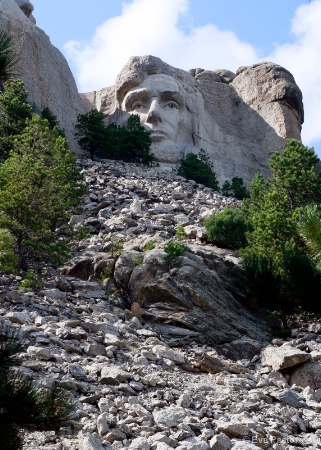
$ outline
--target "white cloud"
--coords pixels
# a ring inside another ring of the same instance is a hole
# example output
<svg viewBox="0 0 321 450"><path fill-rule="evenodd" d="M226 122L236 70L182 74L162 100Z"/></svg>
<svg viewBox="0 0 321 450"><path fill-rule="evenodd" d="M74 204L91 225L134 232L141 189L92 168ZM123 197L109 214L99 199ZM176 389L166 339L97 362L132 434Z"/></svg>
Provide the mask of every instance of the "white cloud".
<svg viewBox="0 0 321 450"><path fill-rule="evenodd" d="M78 73L77 78L80 91L84 92L99 89L113 84L117 75L130 57L151 54L159 57L171 65L185 69L196 67L202 67L207 69L224 68L234 70L241 65L251 64L257 60L256 52L251 45L241 42L232 31L220 31L214 24L192 29L188 32L183 31L178 27L178 22L181 17L188 13L189 0L133 0L124 4L121 16L110 19L97 28L91 42L85 45L73 41L66 44L65 49L69 58L73 61Z"/></svg>
<svg viewBox="0 0 321 450"><path fill-rule="evenodd" d="M268 60L278 63L288 69L294 76L303 93L305 110L305 122L302 133L303 141L306 145L312 145L321 139L321 128L320 124L321 110L321 0L315 0L298 8L292 22L293 43L276 46L273 52L263 58L252 44L242 42L233 31L221 30L212 24L200 27L192 27L187 31L179 28L179 20L187 16L189 9L189 0L131 0L130 3L124 3L121 15L108 20L97 28L91 41L85 45L79 42L68 42L65 47L68 56L76 68L78 85L81 92L96 90L113 84L118 73L127 62L130 56L151 54L159 57L171 65L185 69L200 67L207 69L225 68L234 71L240 66L253 64L261 60ZM319 152L321 154L321 146L318 142Z"/></svg>

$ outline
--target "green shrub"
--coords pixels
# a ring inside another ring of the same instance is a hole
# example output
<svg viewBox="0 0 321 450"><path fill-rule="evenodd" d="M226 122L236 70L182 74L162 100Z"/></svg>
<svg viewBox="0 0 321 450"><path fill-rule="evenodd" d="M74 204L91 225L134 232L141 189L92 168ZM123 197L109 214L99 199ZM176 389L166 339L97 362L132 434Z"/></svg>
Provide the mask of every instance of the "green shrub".
<svg viewBox="0 0 321 450"><path fill-rule="evenodd" d="M226 180L223 185L221 189L221 194L225 196L237 198L236 199L242 200L249 197L249 192L245 187L243 179L239 177L233 177L231 181Z"/></svg>
<svg viewBox="0 0 321 450"><path fill-rule="evenodd" d="M113 270L111 266L106 266L105 268L101 270L99 278L103 281L112 277L113 273Z"/></svg>
<svg viewBox="0 0 321 450"><path fill-rule="evenodd" d="M321 274L313 260L307 255L301 254L284 255L285 282L285 286L283 294L288 296L288 301L294 306L292 307L298 306L302 309L320 313L321 309L320 295L321 289Z"/></svg>
<svg viewBox="0 0 321 450"><path fill-rule="evenodd" d="M246 277L248 282L249 296L256 304L273 310L284 311L293 313L298 308L317 312L321 312L321 304L319 300L321 288L321 275L312 259L308 256L304 254L285 254L281 263L282 271L280 271L280 265L272 257L253 254L250 257L249 253L244 259L244 265Z"/></svg>
<svg viewBox="0 0 321 450"><path fill-rule="evenodd" d="M188 237L183 227L184 226L179 225L176 230L175 234L175 238L179 240L182 240L187 238Z"/></svg>
<svg viewBox="0 0 321 450"><path fill-rule="evenodd" d="M150 240L147 242L146 243L144 247L144 251L149 251L154 249L155 247L155 242L154 240Z"/></svg>
<svg viewBox="0 0 321 450"><path fill-rule="evenodd" d="M164 259L168 264L169 267L173 267L178 257L183 255L187 248L186 246L181 243L171 240L165 245L164 250L166 254L166 255Z"/></svg>
<svg viewBox="0 0 321 450"><path fill-rule="evenodd" d="M28 269L24 278L19 287L19 289L33 290L33 291L41 289L43 286L43 282L41 276L36 272L32 269Z"/></svg>
<svg viewBox="0 0 321 450"><path fill-rule="evenodd" d="M14 252L15 243L15 239L9 231L5 229L0 229L0 269L8 273L15 273L18 262L18 255Z"/></svg>
<svg viewBox="0 0 321 450"><path fill-rule="evenodd" d="M180 165L173 169L176 174L204 185L211 188L216 191L219 191L219 186L216 173L213 170L213 165L211 161L209 156L205 150L201 149L197 155L193 153L189 153L180 161Z"/></svg>
<svg viewBox="0 0 321 450"><path fill-rule="evenodd" d="M246 233L252 229L250 224L245 219L241 211L237 209L226 208L221 212L213 215L204 221L204 226L206 227L208 235L208 240L220 247L236 250L247 245Z"/></svg>

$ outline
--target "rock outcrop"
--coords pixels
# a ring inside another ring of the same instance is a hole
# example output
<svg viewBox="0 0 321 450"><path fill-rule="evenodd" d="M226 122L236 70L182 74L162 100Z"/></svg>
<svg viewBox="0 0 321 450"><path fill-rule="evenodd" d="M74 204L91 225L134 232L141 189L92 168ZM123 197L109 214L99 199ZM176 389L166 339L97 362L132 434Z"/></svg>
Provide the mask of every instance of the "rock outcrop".
<svg viewBox="0 0 321 450"><path fill-rule="evenodd" d="M74 125L78 114L85 111L73 77L66 60L59 50L51 44L50 39L41 29L36 26L32 13L33 7L29 1L23 0L0 0L0 29L6 31L11 35L15 48L20 60L16 70L18 77L24 81L26 89L29 93L29 101L34 105L37 112L41 111L47 106L56 115L61 127L65 129L67 140L74 151L77 147L74 140Z"/></svg>
<svg viewBox="0 0 321 450"><path fill-rule="evenodd" d="M283 150L286 138L300 139L301 125L303 121L302 95L292 75L281 66L268 62L261 63L239 69L236 74L226 70L211 71L200 69L193 69L188 72L175 68L152 56L132 57L117 78L114 86L82 95L87 109L95 107L105 114L107 122L116 121L123 124L127 119L129 114L139 114L144 125L151 132L152 149L159 161L165 164L173 165L189 152L198 152L201 147L208 152L221 182L234 176L241 176L248 184L258 171L265 176L269 176L268 161L273 152Z"/></svg>

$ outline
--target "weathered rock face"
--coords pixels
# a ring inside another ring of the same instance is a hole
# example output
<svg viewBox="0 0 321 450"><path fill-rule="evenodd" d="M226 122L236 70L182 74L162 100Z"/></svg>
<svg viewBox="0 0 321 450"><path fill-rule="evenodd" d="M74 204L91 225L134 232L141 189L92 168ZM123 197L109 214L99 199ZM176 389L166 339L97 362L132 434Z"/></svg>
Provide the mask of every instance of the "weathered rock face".
<svg viewBox="0 0 321 450"><path fill-rule="evenodd" d="M221 182L234 176L241 176L248 184L258 171L268 177L268 159L273 152L283 149L286 138L300 139L300 133L303 116L302 94L293 77L287 70L275 64L267 62L239 69L236 75L229 71L223 70L210 71L199 69L194 69L188 72L175 68L152 56L144 56L131 58L118 76L114 86L82 95L87 109L95 107L106 115L106 121L124 123L130 114L139 114L144 125L151 132L152 149L159 161L173 165L189 152L198 152L201 147L209 153Z"/></svg>
<svg viewBox="0 0 321 450"><path fill-rule="evenodd" d="M318 362L310 362L300 366L293 371L291 375L291 380L290 378L291 383L303 387L310 387L313 389L321 389L321 364Z"/></svg>
<svg viewBox="0 0 321 450"><path fill-rule="evenodd" d="M131 300L140 304L147 318L151 320L175 322L188 328L199 332L205 341L214 344L229 342L244 336L255 338L259 336L261 340L267 339L268 335L263 325L238 302L232 292L237 292L236 285L232 287L233 281L224 279L215 270L211 270L206 263L206 258L212 259L209 251L201 256L197 256L189 251L198 251L191 245L188 252L175 263L175 268L169 271L164 263L165 253L155 250L146 255L143 262L134 269L129 280L128 287L124 284L120 287L129 289ZM222 259L221 265L225 264Z"/></svg>
<svg viewBox="0 0 321 450"><path fill-rule="evenodd" d="M47 106L56 115L61 127L65 129L67 138L72 149L77 149L73 137L75 124L77 115L84 112L83 104L78 92L73 76L64 57L57 48L52 45L48 36L35 24L35 20L32 14L33 6L28 0L0 0L0 28L8 32L12 37L16 51L21 59L17 67L17 74L24 82L29 95L29 101L35 105L37 111L41 111Z"/></svg>

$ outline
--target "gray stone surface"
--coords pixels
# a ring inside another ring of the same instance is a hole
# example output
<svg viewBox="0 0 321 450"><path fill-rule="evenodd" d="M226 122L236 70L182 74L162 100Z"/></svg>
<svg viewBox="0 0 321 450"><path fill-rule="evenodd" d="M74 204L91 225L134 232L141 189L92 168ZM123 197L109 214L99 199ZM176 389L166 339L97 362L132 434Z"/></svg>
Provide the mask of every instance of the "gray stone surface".
<svg viewBox="0 0 321 450"><path fill-rule="evenodd" d="M232 442L228 436L223 433L222 433L215 435L210 441L209 443L210 449L215 450L228 450L231 448L232 444Z"/></svg>
<svg viewBox="0 0 321 450"><path fill-rule="evenodd" d="M201 258L187 252L184 257L177 258L175 274L168 272L163 262L145 263L135 268L129 280L128 288L130 293L131 301L136 302L142 307L145 312L146 317L150 316L157 320L171 320L197 331L209 342L214 343L228 342L240 338L245 334L253 339L259 336L263 341L267 336L264 325L259 323L245 308L240 308L240 304L226 288L225 282L218 273L210 269Z"/></svg>
<svg viewBox="0 0 321 450"><path fill-rule="evenodd" d="M313 389L321 389L321 364L318 362L308 362L296 368L291 374L290 383L303 387L309 386Z"/></svg>
<svg viewBox="0 0 321 450"><path fill-rule="evenodd" d="M93 435L88 433L80 433L79 440L79 450L104 450L104 446L103 446L101 441L98 436Z"/></svg>
<svg viewBox="0 0 321 450"><path fill-rule="evenodd" d="M289 388L283 390L282 391L272 392L271 395L276 398L282 402L295 408L305 407L305 403L304 401L300 400L299 396L296 392Z"/></svg>
<svg viewBox="0 0 321 450"><path fill-rule="evenodd" d="M155 423L159 426L167 428L175 427L176 426L182 422L186 415L186 412L184 408L177 406L174 406L166 408L154 412L153 415Z"/></svg>

